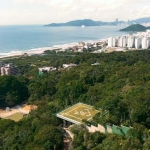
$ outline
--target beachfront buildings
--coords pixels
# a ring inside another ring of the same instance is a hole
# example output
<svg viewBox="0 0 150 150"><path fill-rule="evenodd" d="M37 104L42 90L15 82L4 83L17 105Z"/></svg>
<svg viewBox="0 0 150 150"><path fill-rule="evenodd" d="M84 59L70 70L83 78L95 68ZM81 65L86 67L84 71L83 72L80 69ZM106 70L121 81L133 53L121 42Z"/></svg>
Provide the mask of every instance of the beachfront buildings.
<svg viewBox="0 0 150 150"><path fill-rule="evenodd" d="M78 45L78 51L82 51L85 45L85 43L83 42L79 42Z"/></svg>
<svg viewBox="0 0 150 150"><path fill-rule="evenodd" d="M113 38L112 42L112 46L115 47L118 41L118 39L117 38Z"/></svg>
<svg viewBox="0 0 150 150"><path fill-rule="evenodd" d="M149 47L149 39L144 37L142 40L142 49L148 49Z"/></svg>
<svg viewBox="0 0 150 150"><path fill-rule="evenodd" d="M127 39L126 36L121 36L123 37L119 37L118 42L118 47L126 47L127 43Z"/></svg>
<svg viewBox="0 0 150 150"><path fill-rule="evenodd" d="M129 34L127 41L128 39L127 44L128 49L129 48L133 48L135 43L134 44L135 40L135 37L130 34L130 36Z"/></svg>
<svg viewBox="0 0 150 150"><path fill-rule="evenodd" d="M18 67L14 65L11 63L6 64L1 62L0 63L0 73L1 77L3 75L19 75L19 71Z"/></svg>
<svg viewBox="0 0 150 150"><path fill-rule="evenodd" d="M108 40L108 47L113 47L113 37L109 37Z"/></svg>
<svg viewBox="0 0 150 150"><path fill-rule="evenodd" d="M140 49L141 47L141 39L140 38L136 38L135 41L135 47L136 49Z"/></svg>
<svg viewBox="0 0 150 150"><path fill-rule="evenodd" d="M146 49L150 48L150 30L145 31L147 32L139 32L135 34L130 34L125 36L117 37L109 37L108 40L108 48L114 47L119 48L117 47L121 48L125 48L132 49L132 48L139 49Z"/></svg>

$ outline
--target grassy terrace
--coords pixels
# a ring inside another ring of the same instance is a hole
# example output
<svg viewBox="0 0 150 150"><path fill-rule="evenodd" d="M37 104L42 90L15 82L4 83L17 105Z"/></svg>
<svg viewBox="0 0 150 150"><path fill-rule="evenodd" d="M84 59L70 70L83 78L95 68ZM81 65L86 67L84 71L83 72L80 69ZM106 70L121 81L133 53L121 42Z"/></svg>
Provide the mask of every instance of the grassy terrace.
<svg viewBox="0 0 150 150"><path fill-rule="evenodd" d="M7 117L3 119L8 119L13 120L17 122L22 119L24 114L20 113L16 113L12 115L8 117Z"/></svg>
<svg viewBox="0 0 150 150"><path fill-rule="evenodd" d="M79 104L73 105L74 106L67 108L69 109L66 109L63 111L57 114L57 118L58 117L62 119L67 120L73 123L79 124L83 122L82 121L83 119L89 121L87 120L91 120L96 114L100 112L99 110L95 110L93 106L92 108L92 106L81 103L77 103Z"/></svg>

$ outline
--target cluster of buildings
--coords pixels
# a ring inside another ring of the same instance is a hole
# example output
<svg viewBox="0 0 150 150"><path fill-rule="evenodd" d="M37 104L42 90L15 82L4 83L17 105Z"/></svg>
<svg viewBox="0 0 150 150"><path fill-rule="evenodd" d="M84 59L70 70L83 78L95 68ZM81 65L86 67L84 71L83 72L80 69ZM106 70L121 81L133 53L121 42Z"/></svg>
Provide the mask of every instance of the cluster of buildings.
<svg viewBox="0 0 150 150"><path fill-rule="evenodd" d="M38 68L39 70L39 75L43 75L45 73L50 73L48 72L53 71L57 69L58 68L52 67L41 67L43 68Z"/></svg>
<svg viewBox="0 0 150 150"><path fill-rule="evenodd" d="M86 42L81 42L83 41L77 43L79 44L76 45L71 45L65 48L60 49L57 51L55 52L66 51L80 52L87 51L92 51L101 49L101 46L102 48L105 44L106 46L106 40L105 39L100 41Z"/></svg>
<svg viewBox="0 0 150 150"><path fill-rule="evenodd" d="M129 48L142 49L146 49L150 48L150 30L145 31L147 32L139 32L135 34L131 34L119 37L109 37L108 40L108 47L114 47L127 48L131 49Z"/></svg>
<svg viewBox="0 0 150 150"><path fill-rule="evenodd" d="M19 68L13 64L11 63L6 64L2 62L0 62L0 74L1 76L6 75L19 75Z"/></svg>
<svg viewBox="0 0 150 150"><path fill-rule="evenodd" d="M92 51L101 49L105 44L106 46L106 40L105 39L100 41L96 41L92 43L87 42L89 43L79 42L78 45L78 50L83 51L83 50Z"/></svg>
<svg viewBox="0 0 150 150"><path fill-rule="evenodd" d="M100 24L103 26L128 26L136 23L134 22L129 20L127 21L122 21L117 18L116 19L116 20L112 22L104 22Z"/></svg>
<svg viewBox="0 0 150 150"><path fill-rule="evenodd" d="M44 74L49 73L49 72L57 70L58 69L54 67L41 67L43 68L38 68L39 72L39 74L40 76ZM69 69L73 67L77 66L77 64L69 63L71 64L64 64L62 65L63 69ZM58 70L62 70L60 69L59 69Z"/></svg>

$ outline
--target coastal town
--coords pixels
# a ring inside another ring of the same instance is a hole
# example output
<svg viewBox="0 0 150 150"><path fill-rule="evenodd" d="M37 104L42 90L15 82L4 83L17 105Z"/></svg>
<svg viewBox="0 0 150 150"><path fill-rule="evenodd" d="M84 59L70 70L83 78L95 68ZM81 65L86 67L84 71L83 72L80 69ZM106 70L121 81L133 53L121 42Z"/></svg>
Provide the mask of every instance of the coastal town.
<svg viewBox="0 0 150 150"><path fill-rule="evenodd" d="M146 50L150 48L150 30L146 30L145 32L139 32L121 36L119 37L110 37L106 39L96 40L98 41L84 42L79 42L76 44L71 44L66 46L62 45L64 46L50 48L38 49L37 51L11 56L12 58L17 57L25 57L35 55L39 55L46 54L54 52L54 53L65 52L70 52L81 53L85 52L96 53L110 53L116 51L124 51L122 52L137 50ZM20 75L19 68L12 63L7 63L0 62L0 75ZM68 64L63 64L62 68L60 67L58 68L50 66L51 67L48 66L39 68L39 75L42 75L43 73L47 73L51 71L57 70L68 69L77 65L75 64L72 63ZM96 65L99 63L93 63L95 64L90 64L92 65ZM5 58L4 56L4 60L8 58L7 57Z"/></svg>
<svg viewBox="0 0 150 150"><path fill-rule="evenodd" d="M14 57L24 57L28 56L46 54L64 52L75 52L81 53L85 52L96 53L109 53L115 51L123 51L123 52L131 50L146 50L150 48L150 29L148 29L142 32L136 32L130 31L124 32L124 35L115 37L115 36L105 38L105 39L94 40L88 41L82 41L71 43L60 45L56 45L52 47L48 47L38 48L26 51L20 51L16 53L12 53L5 55L1 55L0 58L1 60ZM5 69L6 71L6 68L12 68L12 66L11 64L7 66L3 66ZM147 27L142 26L142 29ZM129 27L134 27L134 25L132 26L132 25ZM2 69L1 72L3 72Z"/></svg>
<svg viewBox="0 0 150 150"><path fill-rule="evenodd" d="M63 52L67 51L78 52L83 52L87 51L93 53L107 53L115 51L120 51L137 50L145 50L150 48L150 30L148 30L144 32L131 33L127 35L125 35L118 37L109 37L106 39L101 40L97 41L89 42L78 42L78 44L73 46L63 47L57 49L56 52L65 51Z"/></svg>

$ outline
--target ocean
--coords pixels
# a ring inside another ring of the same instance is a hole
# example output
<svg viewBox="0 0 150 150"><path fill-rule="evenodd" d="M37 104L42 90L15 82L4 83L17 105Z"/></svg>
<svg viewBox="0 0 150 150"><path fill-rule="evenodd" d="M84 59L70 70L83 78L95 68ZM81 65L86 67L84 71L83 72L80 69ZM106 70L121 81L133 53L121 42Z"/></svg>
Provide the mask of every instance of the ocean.
<svg viewBox="0 0 150 150"><path fill-rule="evenodd" d="M27 52L30 51L44 48L55 47L75 43L82 41L86 42L89 41L96 41L98 40L107 38L111 36L114 37L120 36L128 33L120 32L119 33L119 29L125 28L122 26L108 26L88 27L83 28L79 27L47 27L40 25L30 25L32 26L26 25L27 26L21 25L23 26L19 25L17 26L0 26L0 56L7 56L23 52Z"/></svg>

